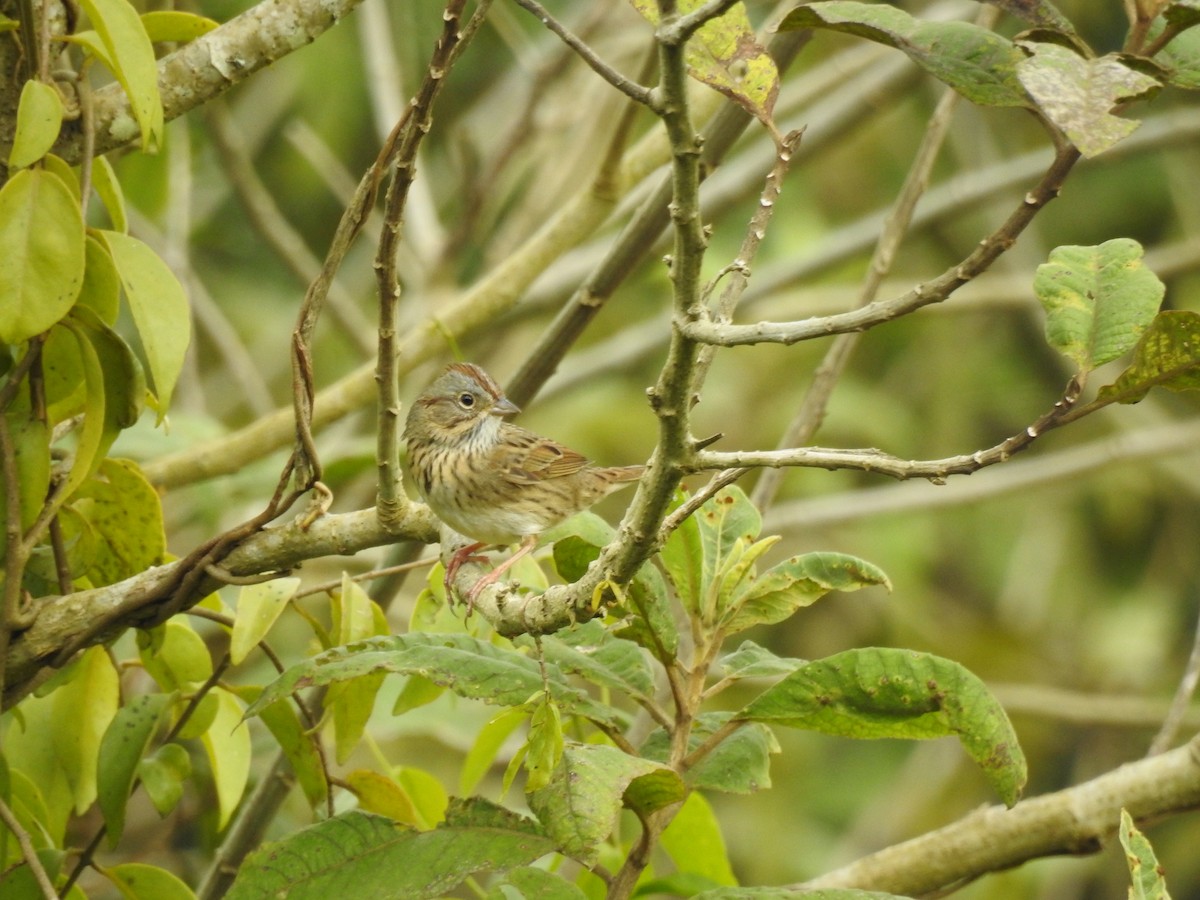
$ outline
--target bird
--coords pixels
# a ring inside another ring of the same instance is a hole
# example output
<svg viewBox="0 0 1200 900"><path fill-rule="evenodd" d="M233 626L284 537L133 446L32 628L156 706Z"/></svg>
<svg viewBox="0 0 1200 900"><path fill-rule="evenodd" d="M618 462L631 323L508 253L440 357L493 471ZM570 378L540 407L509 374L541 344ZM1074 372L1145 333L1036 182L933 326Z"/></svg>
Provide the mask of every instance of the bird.
<svg viewBox="0 0 1200 900"><path fill-rule="evenodd" d="M420 495L440 520L472 542L457 550L446 567L444 584L450 598L455 575L464 563L488 561L477 553L487 546L521 544L515 554L473 585L467 598L469 611L479 593L534 549L540 534L619 489L641 479L645 465L607 467L594 465L582 454L506 420L521 410L509 399L493 378L478 365L462 362L452 364L412 403L406 418L404 436L407 442L409 467Z"/></svg>

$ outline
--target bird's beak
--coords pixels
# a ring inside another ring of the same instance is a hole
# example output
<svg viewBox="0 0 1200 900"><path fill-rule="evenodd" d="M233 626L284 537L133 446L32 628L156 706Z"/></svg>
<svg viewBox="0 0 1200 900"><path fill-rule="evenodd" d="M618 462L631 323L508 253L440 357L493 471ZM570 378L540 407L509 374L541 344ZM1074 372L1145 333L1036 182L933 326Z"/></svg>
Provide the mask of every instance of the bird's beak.
<svg viewBox="0 0 1200 900"><path fill-rule="evenodd" d="M517 414L522 410L505 397L501 397L489 410L489 414L500 417L505 417Z"/></svg>

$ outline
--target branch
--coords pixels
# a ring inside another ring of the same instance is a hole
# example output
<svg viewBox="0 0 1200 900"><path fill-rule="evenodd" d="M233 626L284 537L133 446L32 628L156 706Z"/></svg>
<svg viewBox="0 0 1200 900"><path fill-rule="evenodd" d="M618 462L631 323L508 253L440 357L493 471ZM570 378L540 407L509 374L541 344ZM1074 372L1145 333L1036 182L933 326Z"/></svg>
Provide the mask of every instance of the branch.
<svg viewBox="0 0 1200 900"><path fill-rule="evenodd" d="M746 325L726 325L701 317L683 324L684 333L693 340L724 346L732 346L767 342L788 344L841 333L862 331L913 312L927 305L944 301L956 290L986 270L996 258L1010 247L1040 209L1057 196L1063 182L1079 157L1078 150L1068 147L1059 151L1036 187L1025 195L1021 203L1002 226L980 242L976 249L962 261L939 276L894 299L873 302L861 308L832 316L807 319L793 322L763 322Z"/></svg>
<svg viewBox="0 0 1200 900"><path fill-rule="evenodd" d="M1130 763L1083 784L1021 802L1011 809L995 806L979 810L950 825L887 848L796 887L807 889L855 888L919 897L991 871L1006 869L1046 855L1093 853L1116 832L1122 807L1140 822L1200 807L1200 737L1185 746L1148 759Z"/></svg>
<svg viewBox="0 0 1200 900"><path fill-rule="evenodd" d="M646 106L658 112L658 107L649 89L629 79L603 61L591 48L551 15L547 10L534 0L514 0L517 4L529 12L573 50L586 64L611 85L639 104Z"/></svg>
<svg viewBox="0 0 1200 900"><path fill-rule="evenodd" d="M990 448L973 453L933 460L906 460L876 449L847 449L799 448L770 451L736 451L730 452L700 451L684 469L689 473L713 469L792 466L834 469L851 469L887 475L898 479L925 478L939 483L952 475L970 474L988 466L1003 462L1027 447L1044 432L1080 418L1072 413L1080 388L1073 378L1061 399L1046 413L1025 429ZM1094 402L1074 412L1092 411L1098 406Z"/></svg>
<svg viewBox="0 0 1200 900"><path fill-rule="evenodd" d="M187 560L182 560L153 568L115 584L44 600L32 626L13 637L5 663L7 689L3 698L3 709L15 704L49 674L50 663L69 647L82 648L110 641L131 626L149 627L192 605L222 584L207 574L197 580L184 597L170 591L185 573ZM221 559L221 568L237 577L290 570L305 560L334 555L352 555L360 551L406 539L430 543L437 539L437 523L425 505L411 504L404 519L393 529L382 528L374 508L343 514L326 514L305 528L297 521L251 534Z"/></svg>
<svg viewBox="0 0 1200 900"><path fill-rule="evenodd" d="M362 0L330 0L316 4L307 0L263 0L255 6L158 61L158 78L165 119L169 121L211 100L254 73L311 42L351 12ZM132 114L127 94L115 81L93 92L96 151L97 155L140 139L140 129ZM52 151L74 165L81 161L83 138L81 123L66 123Z"/></svg>

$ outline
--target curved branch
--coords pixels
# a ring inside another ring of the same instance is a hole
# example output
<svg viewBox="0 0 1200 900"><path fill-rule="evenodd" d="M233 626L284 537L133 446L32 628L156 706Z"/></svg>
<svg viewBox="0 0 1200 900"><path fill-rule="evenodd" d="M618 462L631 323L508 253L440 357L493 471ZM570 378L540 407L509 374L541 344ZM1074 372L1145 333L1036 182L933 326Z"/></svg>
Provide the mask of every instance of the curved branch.
<svg viewBox="0 0 1200 900"><path fill-rule="evenodd" d="M211 100L254 73L313 41L356 7L362 0L263 0L250 9L158 61L158 78L165 119L169 121ZM99 154L140 139L140 130L132 114L128 97L119 84L114 82L93 92L95 140L95 153ZM69 123L63 130L52 151L74 165L82 156L83 135L80 123Z"/></svg>
<svg viewBox="0 0 1200 900"><path fill-rule="evenodd" d="M1200 737L1185 746L1149 759L1130 763L1080 785L1018 803L1013 809L996 806L978 810L950 825L887 848L796 887L807 888L855 888L889 892L920 897L984 873L1009 868L1029 860L1063 853L1076 854L1094 852L1117 831L1122 807L1139 821L1200 807Z"/></svg>

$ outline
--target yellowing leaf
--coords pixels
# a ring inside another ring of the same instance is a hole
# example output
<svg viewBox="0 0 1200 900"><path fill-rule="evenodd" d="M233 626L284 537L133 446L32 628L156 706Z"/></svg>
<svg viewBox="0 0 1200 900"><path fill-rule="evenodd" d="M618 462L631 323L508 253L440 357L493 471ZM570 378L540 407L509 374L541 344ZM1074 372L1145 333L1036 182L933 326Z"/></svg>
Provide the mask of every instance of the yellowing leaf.
<svg viewBox="0 0 1200 900"><path fill-rule="evenodd" d="M201 738L209 758L218 800L218 830L224 829L243 794L248 779L251 759L251 741L248 727L242 720L242 706L232 694L218 687L212 690L218 701L218 712L211 726Z"/></svg>
<svg viewBox="0 0 1200 900"><path fill-rule="evenodd" d="M58 91L51 85L35 80L26 81L22 90L17 111L16 129L8 162L10 169L24 168L39 160L48 153L58 136L63 118L63 104Z"/></svg>
<svg viewBox="0 0 1200 900"><path fill-rule="evenodd" d="M145 12L141 17L143 25L151 42L188 42L219 27L219 23L209 18L191 13L171 10Z"/></svg>
<svg viewBox="0 0 1200 900"><path fill-rule="evenodd" d="M0 189L0 298L0 343L18 344L45 331L67 314L80 290L84 269L84 227L78 202L58 175L40 170L21 170Z"/></svg>
<svg viewBox="0 0 1200 900"><path fill-rule="evenodd" d="M140 127L142 151L152 151L161 147L164 125L164 113L158 87L158 71L152 45L140 17L128 0L81 0L80 4L93 24L107 53L109 66L128 96L132 112Z"/></svg>
<svg viewBox="0 0 1200 900"><path fill-rule="evenodd" d="M55 720L55 752L72 789L76 814L83 814L97 797L97 762L102 737L116 714L119 700L118 676L104 647L93 647L85 651L78 663L78 670L73 678L53 694Z"/></svg>
<svg viewBox="0 0 1200 900"><path fill-rule="evenodd" d="M235 665L241 663L255 646L263 639L298 588L301 580L293 577L275 579L263 583L244 586L238 593L237 610L233 628L230 649L231 660Z"/></svg>
<svg viewBox="0 0 1200 900"><path fill-rule="evenodd" d="M358 769L345 776L345 781L358 799L360 807L365 810L387 816L393 820L417 827L422 827L422 821L406 791L397 782L382 774L368 770Z"/></svg>
<svg viewBox="0 0 1200 900"><path fill-rule="evenodd" d="M182 367L191 332L190 317L187 299L182 286L168 266L147 246L139 240L117 232L107 231L101 233L109 248L123 287L146 354L160 409L159 422L163 418Z"/></svg>
<svg viewBox="0 0 1200 900"><path fill-rule="evenodd" d="M125 234L128 230L125 202L121 187L111 163L105 156L98 156L93 160L92 185L105 207L115 230Z"/></svg>

